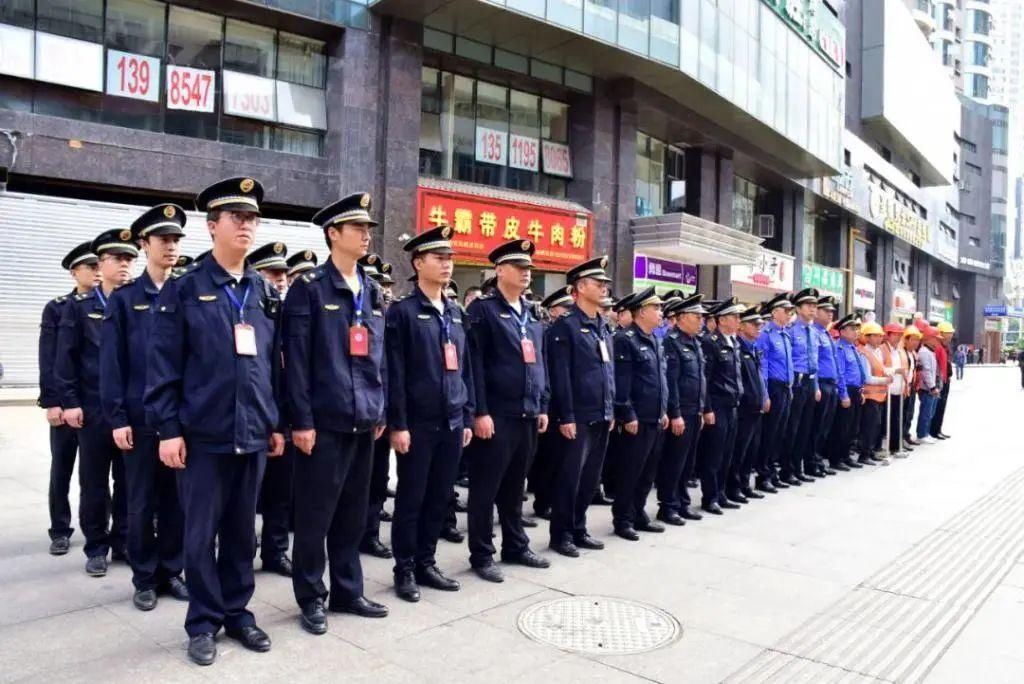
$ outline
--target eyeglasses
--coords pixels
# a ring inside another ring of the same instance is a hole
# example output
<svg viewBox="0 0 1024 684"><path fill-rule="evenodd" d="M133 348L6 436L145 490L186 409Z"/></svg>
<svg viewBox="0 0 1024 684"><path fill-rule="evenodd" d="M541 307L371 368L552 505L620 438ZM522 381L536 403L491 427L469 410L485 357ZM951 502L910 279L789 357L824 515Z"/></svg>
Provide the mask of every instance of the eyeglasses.
<svg viewBox="0 0 1024 684"><path fill-rule="evenodd" d="M234 224L240 226L246 223L250 223L257 227L260 223L261 217L257 214L249 212L229 211L224 213Z"/></svg>
<svg viewBox="0 0 1024 684"><path fill-rule="evenodd" d="M106 254L100 257L100 261L132 262L136 257L129 254Z"/></svg>

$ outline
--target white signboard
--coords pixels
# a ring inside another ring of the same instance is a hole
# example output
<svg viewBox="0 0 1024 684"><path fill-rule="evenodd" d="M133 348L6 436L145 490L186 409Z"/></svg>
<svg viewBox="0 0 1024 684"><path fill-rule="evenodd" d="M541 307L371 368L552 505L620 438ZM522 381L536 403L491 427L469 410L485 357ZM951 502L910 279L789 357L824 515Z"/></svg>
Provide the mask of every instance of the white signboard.
<svg viewBox="0 0 1024 684"><path fill-rule="evenodd" d="M276 104L276 86L274 80L252 75L229 71L223 71L223 83L224 113L269 121L276 121L277 117Z"/></svg>
<svg viewBox="0 0 1024 684"><path fill-rule="evenodd" d="M160 60L152 57L107 49L106 93L111 95L154 102L159 102Z"/></svg>
<svg viewBox="0 0 1024 684"><path fill-rule="evenodd" d="M858 275L854 275L853 282L853 308L865 311L874 311L876 306L876 281L867 277Z"/></svg>
<svg viewBox="0 0 1024 684"><path fill-rule="evenodd" d="M892 308L895 313L907 315L911 315L917 311L916 297L913 291L897 288L893 292Z"/></svg>
<svg viewBox="0 0 1024 684"><path fill-rule="evenodd" d="M542 155L543 169L544 173L568 178L572 178L572 168L570 151L568 146L546 140L542 142Z"/></svg>
<svg viewBox="0 0 1024 684"><path fill-rule="evenodd" d="M505 166L507 164L508 148L508 132L477 126L476 133L475 158L477 161Z"/></svg>
<svg viewBox="0 0 1024 684"><path fill-rule="evenodd" d="M540 167L540 149L539 140L535 138L531 138L512 134L510 137L509 148L509 167L536 172Z"/></svg>
<svg viewBox="0 0 1024 684"><path fill-rule="evenodd" d="M276 81L278 122L304 127L326 130L326 113L325 90L284 82Z"/></svg>
<svg viewBox="0 0 1024 684"><path fill-rule="evenodd" d="M29 79L34 78L34 32L29 29L0 24L0 74Z"/></svg>
<svg viewBox="0 0 1024 684"><path fill-rule="evenodd" d="M36 31L35 50L36 73L34 77L38 80L103 93L103 60L104 54L102 45Z"/></svg>
<svg viewBox="0 0 1024 684"><path fill-rule="evenodd" d="M769 250L761 249L758 259L752 266L742 265L731 265L730 275L731 281L774 291L792 291L794 286L794 257Z"/></svg>
<svg viewBox="0 0 1024 684"><path fill-rule="evenodd" d="M214 71L205 70L175 65L168 65L166 73L166 105L168 109L172 109L202 112L213 112L216 75Z"/></svg>

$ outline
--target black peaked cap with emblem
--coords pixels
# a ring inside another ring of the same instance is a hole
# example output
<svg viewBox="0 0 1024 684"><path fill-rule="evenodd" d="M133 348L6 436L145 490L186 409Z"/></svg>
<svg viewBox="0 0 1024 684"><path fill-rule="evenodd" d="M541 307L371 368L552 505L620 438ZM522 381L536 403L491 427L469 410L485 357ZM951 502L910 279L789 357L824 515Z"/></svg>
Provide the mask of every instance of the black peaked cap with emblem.
<svg viewBox="0 0 1024 684"><path fill-rule="evenodd" d="M191 264L196 261L193 257L185 255L180 255L177 260L174 267L180 269L185 268Z"/></svg>
<svg viewBox="0 0 1024 684"><path fill-rule="evenodd" d="M750 323L763 322L763 317L758 306L753 306L745 309L740 315L740 321Z"/></svg>
<svg viewBox="0 0 1024 684"><path fill-rule="evenodd" d="M836 329L841 330L846 327L855 326L859 326L862 322L859 316L858 317L854 312L844 317L834 324Z"/></svg>
<svg viewBox="0 0 1024 684"><path fill-rule="evenodd" d="M451 279L445 286L446 291L450 291L457 296L460 292L459 286L457 282Z"/></svg>
<svg viewBox="0 0 1024 684"><path fill-rule="evenodd" d="M513 240L500 245L490 252L488 258L493 265L511 264L521 266L532 266L532 257L536 248L535 244L529 240Z"/></svg>
<svg viewBox="0 0 1024 684"><path fill-rule="evenodd" d="M453 254L454 250L451 243L451 238L454 230L448 225L441 225L414 236L403 245L403 249L408 252L414 257L418 255L432 252L442 254Z"/></svg>
<svg viewBox="0 0 1024 684"><path fill-rule="evenodd" d="M736 297L731 297L721 301L710 311L711 315L718 317L729 315L737 315L743 313L746 307L739 303Z"/></svg>
<svg viewBox="0 0 1024 684"><path fill-rule="evenodd" d="M776 295L766 302L764 306L764 310L769 313L778 307L789 309L793 308L793 303L791 300L791 294L783 292Z"/></svg>
<svg viewBox="0 0 1024 684"><path fill-rule="evenodd" d="M274 270L288 270L288 264L286 260L287 251L287 246L282 242L273 242L265 244L251 252L247 259L250 267L257 270L269 269Z"/></svg>
<svg viewBox="0 0 1024 684"><path fill-rule="evenodd" d="M497 276L491 276L483 281L481 284L481 294L487 294L493 292L497 287Z"/></svg>
<svg viewBox="0 0 1024 684"><path fill-rule="evenodd" d="M207 212L215 210L244 211L259 213L264 195L264 189L261 183L253 178L245 177L236 177L219 181L200 192L195 201L198 210Z"/></svg>
<svg viewBox="0 0 1024 684"><path fill-rule="evenodd" d="M134 241L132 229L112 229L103 232L94 239L91 244L91 250L98 258L106 253L115 254L125 254L136 258L139 253Z"/></svg>
<svg viewBox="0 0 1024 684"><path fill-rule="evenodd" d="M379 282L381 275L380 267L383 263L383 259L377 253L369 253L358 259L357 263L362 266L365 274L370 277Z"/></svg>
<svg viewBox="0 0 1024 684"><path fill-rule="evenodd" d="M372 204L370 193L361 192L349 195L325 207L314 215L312 222L326 229L333 226L339 226L345 223L364 223L373 226L379 225L369 214Z"/></svg>
<svg viewBox="0 0 1024 684"><path fill-rule="evenodd" d="M820 297L820 294L818 290L814 288L806 288L794 294L791 299L793 305L797 306L809 303L817 304Z"/></svg>
<svg viewBox="0 0 1024 684"><path fill-rule="evenodd" d="M318 256L313 250L304 250L294 254L286 260L289 276L300 274L316 267L318 263Z"/></svg>
<svg viewBox="0 0 1024 684"><path fill-rule="evenodd" d="M611 278L607 274L605 270L608 263L608 256L601 256L581 263L569 270L566 274L566 283L573 284L583 278L591 278L603 282L611 282Z"/></svg>
<svg viewBox="0 0 1024 684"><path fill-rule="evenodd" d="M619 299L613 303L612 310L617 313L619 313L628 309L631 301L634 296L634 293L631 293Z"/></svg>
<svg viewBox="0 0 1024 684"><path fill-rule="evenodd" d="M669 311L675 315L686 313L694 313L703 315L707 313L707 309L703 305L703 294L696 293L671 303Z"/></svg>
<svg viewBox="0 0 1024 684"><path fill-rule="evenodd" d="M66 270L70 270L81 264L96 264L98 260L97 256L92 250L92 241L87 241L78 245L68 252L62 260L61 265L62 269Z"/></svg>
<svg viewBox="0 0 1024 684"><path fill-rule="evenodd" d="M571 287L566 287L557 289L548 295L542 300L541 305L543 308L548 309L558 306L573 306L574 300L570 293Z"/></svg>
<svg viewBox="0 0 1024 684"><path fill-rule="evenodd" d="M652 305L661 306L664 302L658 295L654 287L652 286L634 293L631 297L628 307L631 311L639 310L645 306Z"/></svg>
<svg viewBox="0 0 1024 684"><path fill-rule="evenodd" d="M710 316L714 315L714 309L722 302L719 300L708 299L703 301L702 305L705 310L705 316Z"/></svg>
<svg viewBox="0 0 1024 684"><path fill-rule="evenodd" d="M826 295L821 297L817 301L818 307L821 308L834 311L837 309L837 302L836 297L830 295Z"/></svg>
<svg viewBox="0 0 1024 684"><path fill-rule="evenodd" d="M153 207L149 209L133 222L131 228L135 240L140 240L155 235L170 235L185 236L183 228L186 222L186 215L182 207L172 203L165 203Z"/></svg>

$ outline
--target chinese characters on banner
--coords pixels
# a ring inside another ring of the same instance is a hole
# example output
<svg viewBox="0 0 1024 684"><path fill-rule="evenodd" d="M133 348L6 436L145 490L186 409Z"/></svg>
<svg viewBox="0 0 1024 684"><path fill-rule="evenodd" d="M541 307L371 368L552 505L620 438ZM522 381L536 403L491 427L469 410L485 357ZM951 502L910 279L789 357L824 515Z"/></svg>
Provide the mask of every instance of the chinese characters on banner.
<svg viewBox="0 0 1024 684"><path fill-rule="evenodd" d="M535 244L534 265L541 269L564 271L589 258L592 250L591 217L589 213L497 199L477 197L470 194L420 187L418 191L417 216L417 231L422 232L439 225L450 225L453 229L452 240L458 262L486 264L488 254L496 247L510 240L532 240Z"/></svg>

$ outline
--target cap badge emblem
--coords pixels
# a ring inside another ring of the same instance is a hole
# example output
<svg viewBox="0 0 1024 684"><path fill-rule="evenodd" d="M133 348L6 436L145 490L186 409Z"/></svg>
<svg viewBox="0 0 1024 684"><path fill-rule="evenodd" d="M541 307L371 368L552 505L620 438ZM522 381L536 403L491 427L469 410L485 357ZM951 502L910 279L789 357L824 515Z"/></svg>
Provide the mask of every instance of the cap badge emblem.
<svg viewBox="0 0 1024 684"><path fill-rule="evenodd" d="M244 193L248 193L252 191L256 182L250 178L244 178L240 183L240 190Z"/></svg>
<svg viewBox="0 0 1024 684"><path fill-rule="evenodd" d="M278 242L274 244L273 250L275 254L281 254L284 250L284 244L280 242Z"/></svg>
<svg viewBox="0 0 1024 684"><path fill-rule="evenodd" d="M370 205L370 195L367 193L363 193L360 198L359 203L360 207L364 209L368 208Z"/></svg>
<svg viewBox="0 0 1024 684"><path fill-rule="evenodd" d="M130 240L132 236L132 232L128 229L120 230L119 237L120 241L126 241Z"/></svg>
<svg viewBox="0 0 1024 684"><path fill-rule="evenodd" d="M166 218L172 218L176 215L175 207L168 205L163 209L163 213Z"/></svg>

